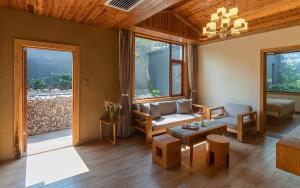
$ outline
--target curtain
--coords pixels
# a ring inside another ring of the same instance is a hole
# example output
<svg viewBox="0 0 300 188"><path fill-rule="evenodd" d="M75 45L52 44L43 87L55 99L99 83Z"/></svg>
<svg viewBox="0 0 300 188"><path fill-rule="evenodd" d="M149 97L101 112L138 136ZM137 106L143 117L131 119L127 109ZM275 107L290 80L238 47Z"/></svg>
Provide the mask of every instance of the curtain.
<svg viewBox="0 0 300 188"><path fill-rule="evenodd" d="M195 103L196 103L197 91L196 89L197 85L197 51L198 47L197 45L189 44L188 47L188 74L190 89L190 99L192 99L192 102Z"/></svg>
<svg viewBox="0 0 300 188"><path fill-rule="evenodd" d="M119 123L117 133L118 137L122 137L123 138L127 137L131 135L131 95L130 97L131 89L131 65L133 61L133 34L131 31L127 30L119 30L119 74L120 84L121 96L121 100L120 102L122 107L119 113Z"/></svg>

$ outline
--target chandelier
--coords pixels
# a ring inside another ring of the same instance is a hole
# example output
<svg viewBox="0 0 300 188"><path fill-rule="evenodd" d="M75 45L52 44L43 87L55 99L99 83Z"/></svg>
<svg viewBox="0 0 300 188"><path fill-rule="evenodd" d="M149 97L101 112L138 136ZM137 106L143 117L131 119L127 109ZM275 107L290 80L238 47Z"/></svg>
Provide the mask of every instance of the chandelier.
<svg viewBox="0 0 300 188"><path fill-rule="evenodd" d="M203 33L202 31L203 36L206 36L210 38L217 36L221 38L225 38L229 35L235 36L240 35L240 33L248 31L248 23L242 18L238 18L238 12L239 12L237 7L229 9L228 13L226 9L227 8L222 7L222 8L217 9L217 12L211 15L211 19L209 23L207 23L206 27L203 28ZM220 26L217 26L217 23L220 23Z"/></svg>

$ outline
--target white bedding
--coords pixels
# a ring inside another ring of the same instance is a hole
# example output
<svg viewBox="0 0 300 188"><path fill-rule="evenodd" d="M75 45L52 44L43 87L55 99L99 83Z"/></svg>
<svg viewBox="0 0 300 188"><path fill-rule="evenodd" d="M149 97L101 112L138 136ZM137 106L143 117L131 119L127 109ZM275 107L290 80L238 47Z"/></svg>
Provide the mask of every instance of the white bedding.
<svg viewBox="0 0 300 188"><path fill-rule="evenodd" d="M279 118L283 117L295 111L295 102L294 100L282 99L267 98L266 114L270 116L273 116Z"/></svg>

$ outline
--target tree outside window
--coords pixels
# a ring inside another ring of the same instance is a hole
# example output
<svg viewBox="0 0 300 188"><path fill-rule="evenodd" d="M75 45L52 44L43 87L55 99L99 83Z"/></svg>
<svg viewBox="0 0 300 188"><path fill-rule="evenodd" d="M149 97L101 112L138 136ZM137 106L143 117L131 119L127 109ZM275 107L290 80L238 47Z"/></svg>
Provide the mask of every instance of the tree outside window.
<svg viewBox="0 0 300 188"><path fill-rule="evenodd" d="M267 91L270 92L281 92L292 93L296 92L299 93L300 91L300 52L288 52L290 53L271 54L267 54Z"/></svg>

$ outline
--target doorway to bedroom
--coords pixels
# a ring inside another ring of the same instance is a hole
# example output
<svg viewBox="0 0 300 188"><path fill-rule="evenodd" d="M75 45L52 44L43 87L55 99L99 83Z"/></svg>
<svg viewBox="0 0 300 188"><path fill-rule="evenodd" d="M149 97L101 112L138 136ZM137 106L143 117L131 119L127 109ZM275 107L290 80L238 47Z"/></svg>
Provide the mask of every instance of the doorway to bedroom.
<svg viewBox="0 0 300 188"><path fill-rule="evenodd" d="M300 125L300 46L293 46L267 50L262 51L264 71L263 75L264 79L263 98L264 106L264 110L265 126L267 135L277 138L281 138L286 135L290 133L295 128Z"/></svg>

